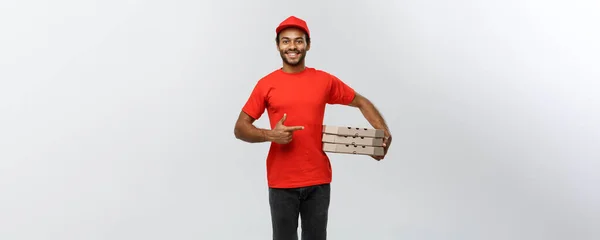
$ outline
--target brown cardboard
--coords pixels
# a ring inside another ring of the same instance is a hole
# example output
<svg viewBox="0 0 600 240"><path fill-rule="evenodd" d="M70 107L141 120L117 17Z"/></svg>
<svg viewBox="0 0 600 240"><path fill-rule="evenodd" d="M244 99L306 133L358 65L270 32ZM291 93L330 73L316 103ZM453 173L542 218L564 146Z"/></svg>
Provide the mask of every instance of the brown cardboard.
<svg viewBox="0 0 600 240"><path fill-rule="evenodd" d="M358 146L376 146L378 147L383 146L383 138L362 137L350 136L335 135L324 133L322 138L322 142L327 143L348 144Z"/></svg>
<svg viewBox="0 0 600 240"><path fill-rule="evenodd" d="M384 138L384 131L380 129L367 128L353 127L347 127L337 126L323 125L323 133L334 135L347 136L363 137L380 138Z"/></svg>
<svg viewBox="0 0 600 240"><path fill-rule="evenodd" d="M376 156L380 156L384 155L384 151L383 147L365 146L356 146L348 144L339 144L327 143L323 143L323 151L333 153L350 154L365 155Z"/></svg>

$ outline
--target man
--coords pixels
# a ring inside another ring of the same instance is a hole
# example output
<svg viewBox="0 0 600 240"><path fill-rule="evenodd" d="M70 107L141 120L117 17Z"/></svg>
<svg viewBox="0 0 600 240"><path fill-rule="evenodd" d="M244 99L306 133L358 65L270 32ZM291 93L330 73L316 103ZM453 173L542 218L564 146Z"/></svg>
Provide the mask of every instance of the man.
<svg viewBox="0 0 600 240"><path fill-rule="evenodd" d="M283 61L283 66L260 79L255 86L238 117L234 131L236 138L250 143L271 142L266 162L269 191L269 201L272 219L273 239L289 240L297 239L298 219L300 215L303 240L315 240L326 239L332 170L328 157L322 149L322 128L326 104L339 104L358 108L372 126L385 131L384 147L386 155L391 142L391 134L383 118L373 104L335 76L326 72L305 66L305 57L310 48L310 33L305 21L291 15L276 28L276 45ZM261 129L254 126L254 121L260 118L266 108L268 112L271 129ZM374 157L377 161L385 157Z"/></svg>

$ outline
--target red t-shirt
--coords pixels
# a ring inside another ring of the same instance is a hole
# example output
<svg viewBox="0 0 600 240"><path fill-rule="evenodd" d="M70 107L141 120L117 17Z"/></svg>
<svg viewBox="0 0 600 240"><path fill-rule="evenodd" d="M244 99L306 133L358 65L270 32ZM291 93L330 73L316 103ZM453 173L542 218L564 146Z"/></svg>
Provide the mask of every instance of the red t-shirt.
<svg viewBox="0 0 600 240"><path fill-rule="evenodd" d="M322 128L326 104L341 104L348 105L353 99L356 93L353 89L332 74L312 68L307 68L299 73L286 73L280 69L276 70L262 78L258 81L242 110L255 119L259 119L266 108L272 130L285 112L287 116L284 125L289 126L305 126L302 130L294 131L291 143L285 144L271 143L266 162L268 186L274 188L290 188L307 186L319 184L330 183L332 178L332 171L328 157L322 149Z"/></svg>

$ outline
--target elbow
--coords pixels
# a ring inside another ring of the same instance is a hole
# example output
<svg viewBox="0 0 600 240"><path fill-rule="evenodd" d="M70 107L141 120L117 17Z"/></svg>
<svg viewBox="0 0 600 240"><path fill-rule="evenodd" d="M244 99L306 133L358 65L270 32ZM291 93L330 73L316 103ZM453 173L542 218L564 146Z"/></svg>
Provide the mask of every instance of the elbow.
<svg viewBox="0 0 600 240"><path fill-rule="evenodd" d="M243 140L245 140L244 139L246 135L246 131L247 127L245 123L240 121L236 123L234 129L233 128L233 133L236 139Z"/></svg>
<svg viewBox="0 0 600 240"><path fill-rule="evenodd" d="M239 114L241 115L240 116L235 123L233 131L235 138L241 140L246 141L249 136L252 125L253 119L248 116L243 112Z"/></svg>
<svg viewBox="0 0 600 240"><path fill-rule="evenodd" d="M241 132L240 128L238 124L236 124L233 131L234 135L236 139L240 139L241 137Z"/></svg>

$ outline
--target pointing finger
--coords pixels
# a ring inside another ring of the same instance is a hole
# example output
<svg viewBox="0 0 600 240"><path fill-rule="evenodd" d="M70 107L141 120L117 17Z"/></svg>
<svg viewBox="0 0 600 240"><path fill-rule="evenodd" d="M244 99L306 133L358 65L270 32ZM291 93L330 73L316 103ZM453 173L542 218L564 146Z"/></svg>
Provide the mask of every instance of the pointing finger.
<svg viewBox="0 0 600 240"><path fill-rule="evenodd" d="M298 130L301 130L305 128L302 126L290 126L292 127L287 127L283 130L289 132L290 132Z"/></svg>
<svg viewBox="0 0 600 240"><path fill-rule="evenodd" d="M291 127L287 127L283 130L289 132L290 132L298 130L301 130L305 128L302 126L289 126Z"/></svg>

